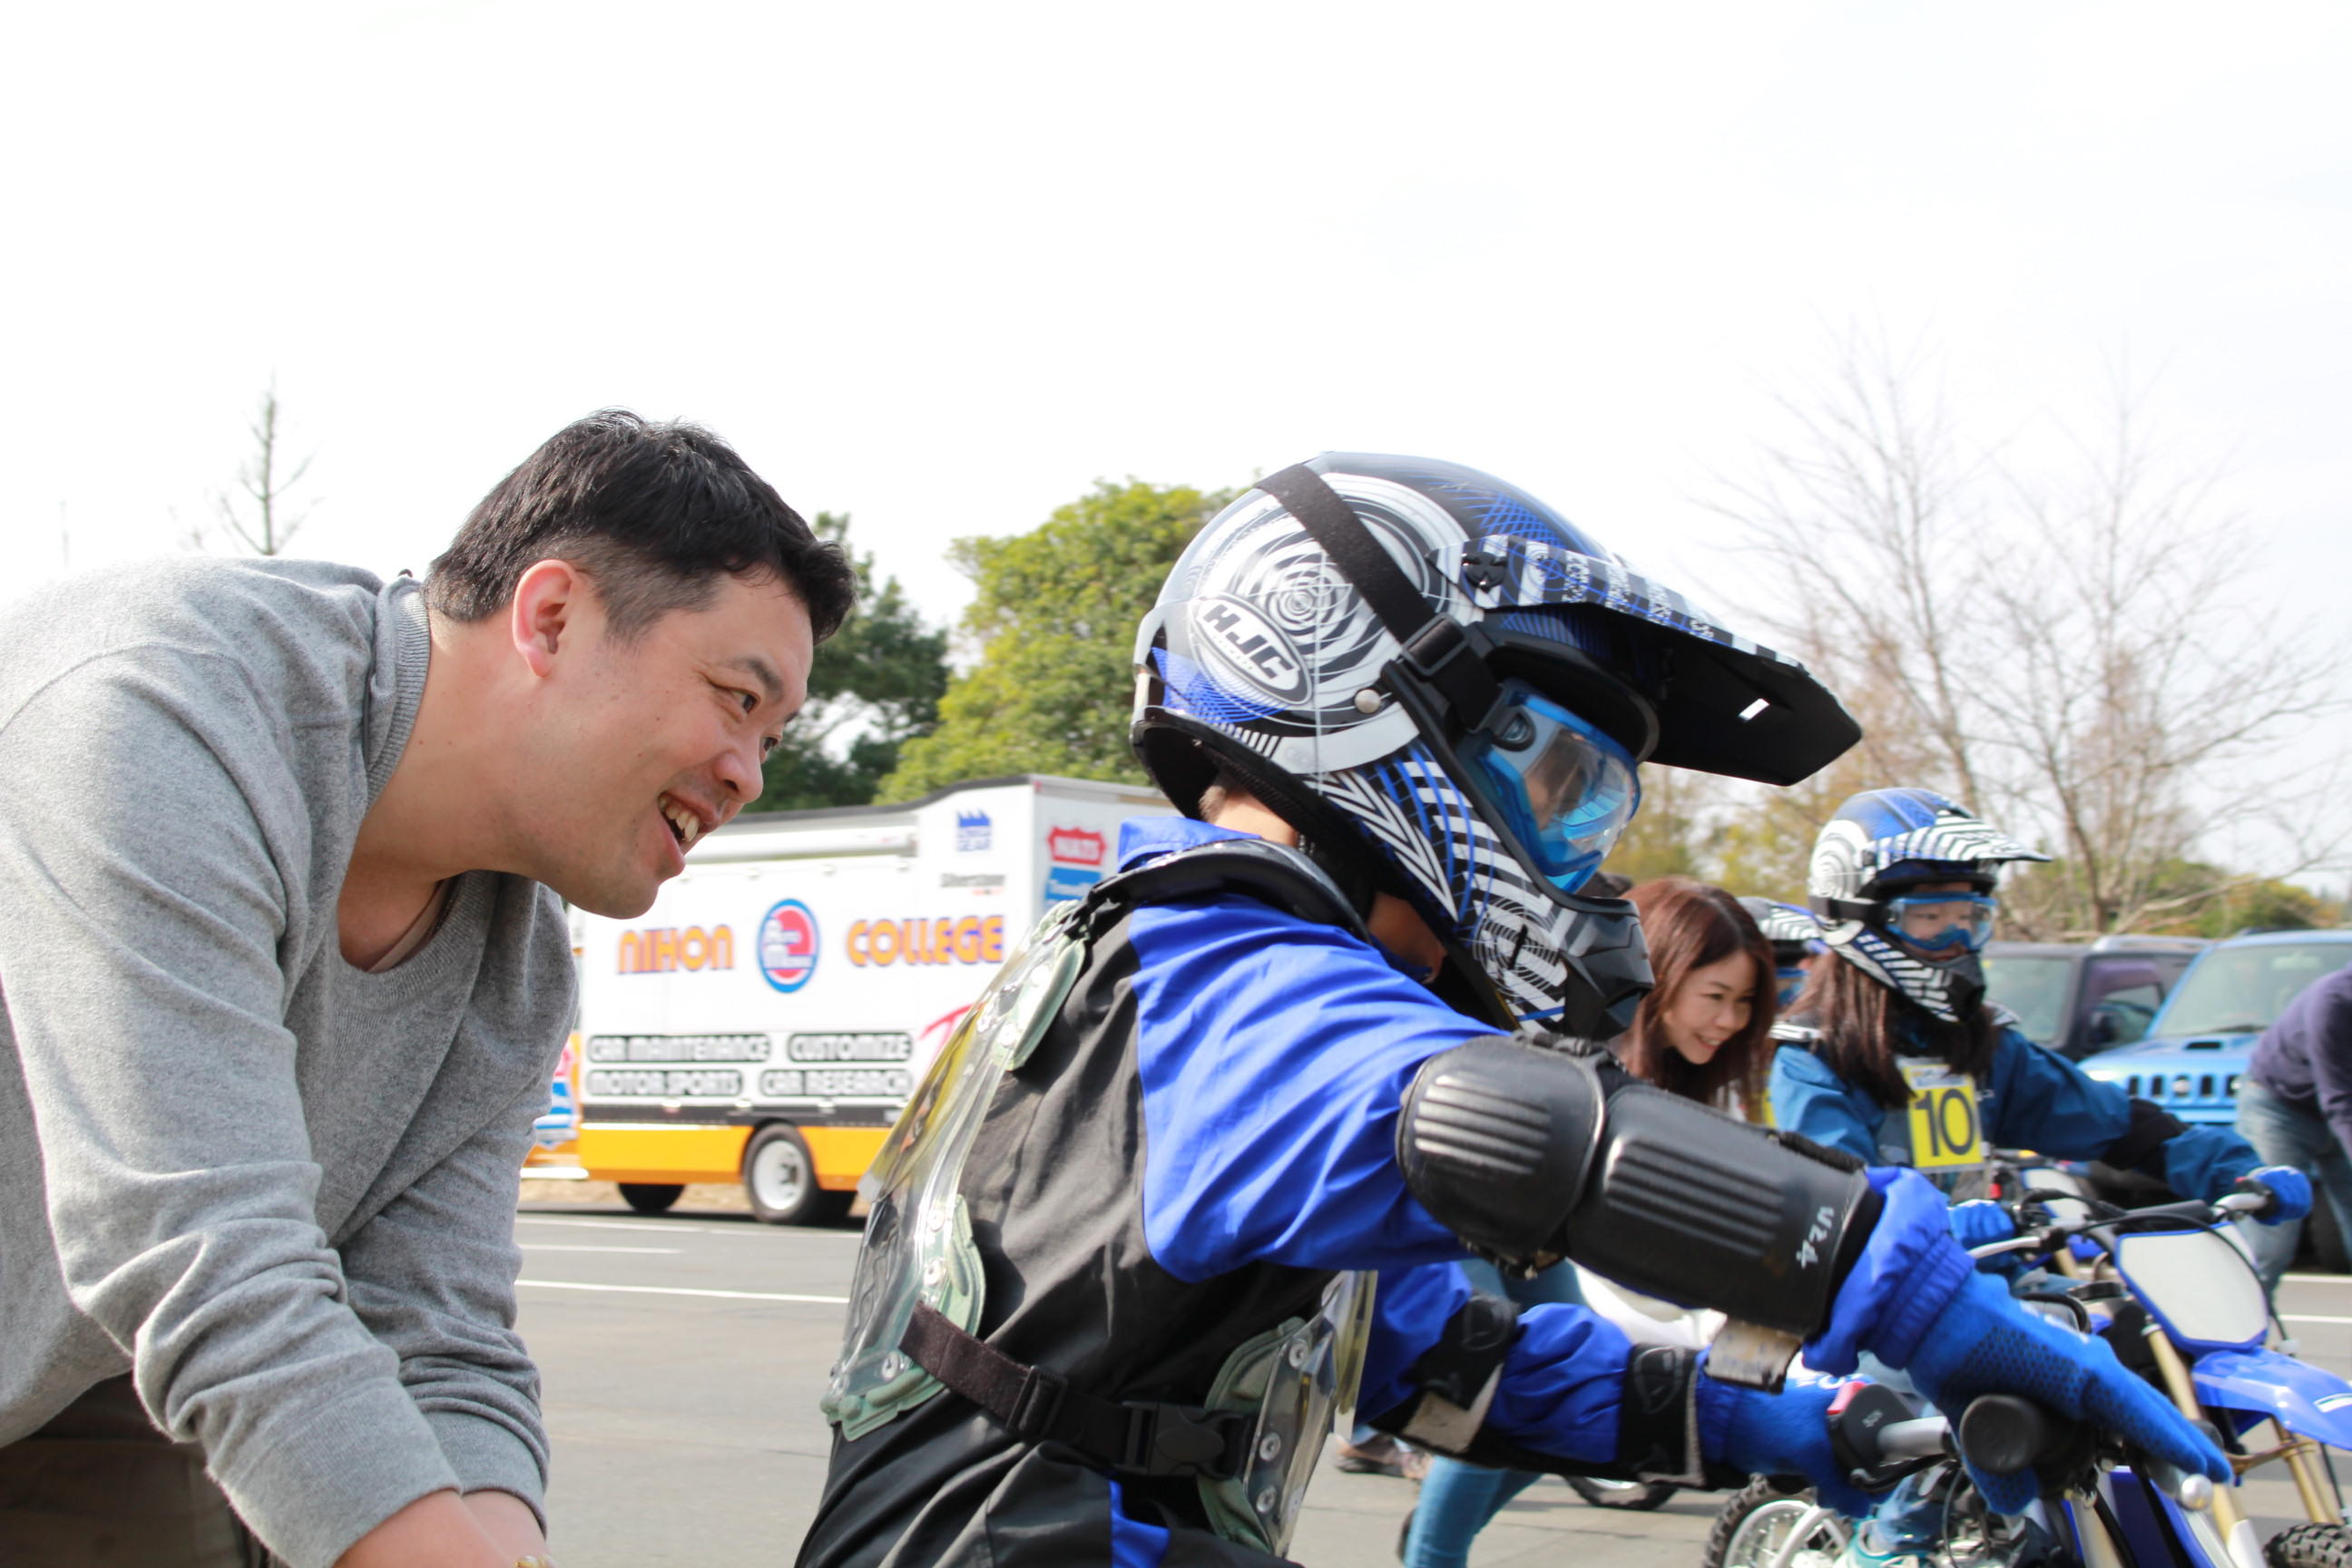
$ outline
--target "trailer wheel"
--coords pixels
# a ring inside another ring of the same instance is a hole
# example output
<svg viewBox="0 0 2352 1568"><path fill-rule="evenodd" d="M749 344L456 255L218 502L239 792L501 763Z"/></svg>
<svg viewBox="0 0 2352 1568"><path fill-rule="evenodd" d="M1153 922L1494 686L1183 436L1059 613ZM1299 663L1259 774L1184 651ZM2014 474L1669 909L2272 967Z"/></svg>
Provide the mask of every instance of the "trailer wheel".
<svg viewBox="0 0 2352 1568"><path fill-rule="evenodd" d="M818 1185L815 1165L804 1141L792 1125L773 1122L762 1128L751 1139L743 1160L743 1183L754 1216L768 1224L805 1226L829 1223L847 1213L855 1194L828 1192Z"/></svg>
<svg viewBox="0 0 2352 1568"><path fill-rule="evenodd" d="M666 1213L678 1201L684 1191L684 1184L621 1183L616 1184L620 1195L632 1210L641 1215L656 1215Z"/></svg>

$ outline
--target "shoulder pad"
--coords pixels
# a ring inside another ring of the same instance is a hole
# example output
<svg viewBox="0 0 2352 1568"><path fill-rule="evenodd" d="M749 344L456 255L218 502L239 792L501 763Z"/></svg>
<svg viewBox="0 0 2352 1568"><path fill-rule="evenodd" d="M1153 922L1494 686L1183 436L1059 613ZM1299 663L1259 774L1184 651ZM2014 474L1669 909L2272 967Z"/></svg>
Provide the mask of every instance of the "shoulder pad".
<svg viewBox="0 0 2352 1568"><path fill-rule="evenodd" d="M1224 890L1237 891L1308 922L1336 926L1370 941L1366 926L1336 882L1302 851L1259 838L1220 840L1177 852L1105 879L1091 890L1090 901L1106 910L1190 899Z"/></svg>

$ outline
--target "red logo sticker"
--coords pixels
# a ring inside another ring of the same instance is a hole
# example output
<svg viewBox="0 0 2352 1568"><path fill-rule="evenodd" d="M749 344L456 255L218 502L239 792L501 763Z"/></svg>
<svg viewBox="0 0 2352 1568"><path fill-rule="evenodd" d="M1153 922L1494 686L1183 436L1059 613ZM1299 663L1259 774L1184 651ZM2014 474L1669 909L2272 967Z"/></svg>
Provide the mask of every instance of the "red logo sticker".
<svg viewBox="0 0 2352 1568"><path fill-rule="evenodd" d="M1107 843L1104 835L1091 830L1066 827L1054 827L1048 834L1049 856L1054 862L1099 868L1107 858Z"/></svg>

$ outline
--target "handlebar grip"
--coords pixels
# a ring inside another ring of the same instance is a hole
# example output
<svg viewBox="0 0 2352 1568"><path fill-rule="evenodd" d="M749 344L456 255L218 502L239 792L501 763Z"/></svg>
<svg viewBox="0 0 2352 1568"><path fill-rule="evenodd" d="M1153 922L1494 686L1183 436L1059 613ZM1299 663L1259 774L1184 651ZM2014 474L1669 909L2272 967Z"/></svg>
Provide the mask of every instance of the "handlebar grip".
<svg viewBox="0 0 2352 1568"><path fill-rule="evenodd" d="M2072 1436L2070 1425L2055 1417L2032 1402L2014 1395L1984 1394L1969 1403L1956 1429L1958 1447L1969 1462L1987 1473L2004 1476L2021 1472L2064 1451Z"/></svg>

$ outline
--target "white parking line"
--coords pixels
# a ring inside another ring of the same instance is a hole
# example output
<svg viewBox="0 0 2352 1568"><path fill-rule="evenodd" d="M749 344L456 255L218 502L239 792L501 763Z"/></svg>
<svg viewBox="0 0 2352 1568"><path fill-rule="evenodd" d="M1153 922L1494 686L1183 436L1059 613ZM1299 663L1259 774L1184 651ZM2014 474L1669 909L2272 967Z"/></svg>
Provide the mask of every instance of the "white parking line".
<svg viewBox="0 0 2352 1568"><path fill-rule="evenodd" d="M620 1285L542 1280L524 1279L516 1281L520 1286L583 1291L657 1295L813 1304L846 1305L848 1298L802 1294L769 1293L709 1289Z"/></svg>
<svg viewBox="0 0 2352 1568"><path fill-rule="evenodd" d="M2280 1317L2282 1322L2290 1323L2330 1325L2342 1325L2352 1324L2352 1316L2298 1315L2282 1313Z"/></svg>
<svg viewBox="0 0 2352 1568"><path fill-rule="evenodd" d="M2288 1273L2282 1277L2282 1283L2352 1285L2352 1275Z"/></svg>
<svg viewBox="0 0 2352 1568"><path fill-rule="evenodd" d="M667 1222L552 1216L518 1212L517 1224L665 1233L670 1235L710 1235L749 1238L770 1239L790 1227L773 1227L757 1225L720 1226ZM805 1237L841 1237L854 1242L862 1238L860 1232L845 1230L820 1230L802 1228L792 1233Z"/></svg>
<svg viewBox="0 0 2352 1568"><path fill-rule="evenodd" d="M581 1245L523 1242L518 1244L523 1250L551 1252L644 1255L677 1255L682 1249L672 1247Z"/></svg>

